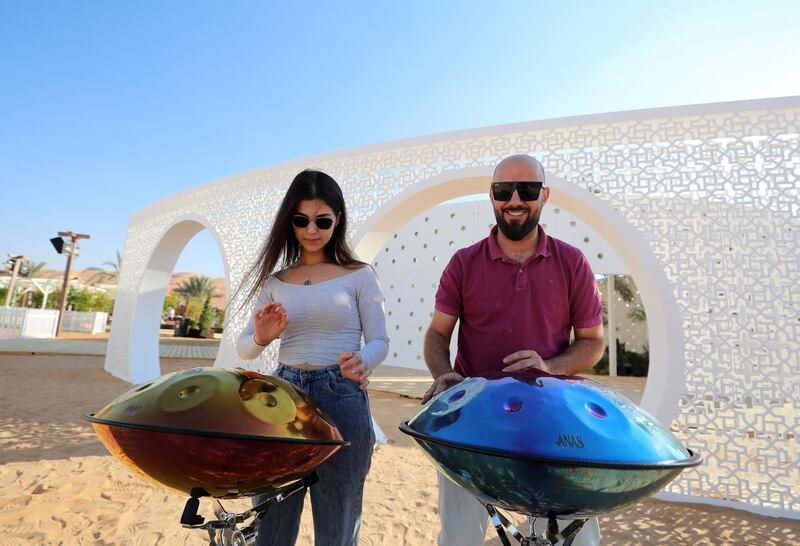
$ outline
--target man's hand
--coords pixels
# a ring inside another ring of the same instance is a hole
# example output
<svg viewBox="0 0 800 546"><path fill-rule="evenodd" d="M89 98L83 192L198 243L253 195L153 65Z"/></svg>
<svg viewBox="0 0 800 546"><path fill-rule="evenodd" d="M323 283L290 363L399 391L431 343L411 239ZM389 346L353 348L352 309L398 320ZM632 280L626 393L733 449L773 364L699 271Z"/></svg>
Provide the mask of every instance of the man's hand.
<svg viewBox="0 0 800 546"><path fill-rule="evenodd" d="M462 382L465 378L456 372L450 372L441 375L435 379L431 387L427 390L422 399L421 404L425 404L434 397L456 384Z"/></svg>
<svg viewBox="0 0 800 546"><path fill-rule="evenodd" d="M501 370L504 372L513 372L528 368L535 368L543 371L547 373L552 373L547 364L535 350L521 350L507 356L503 359L503 363L508 365Z"/></svg>
<svg viewBox="0 0 800 546"><path fill-rule="evenodd" d="M343 377L358 382L361 390L365 389L369 383L368 377L371 372L367 364L362 361L359 353L349 352L339 354L337 362L340 368Z"/></svg>

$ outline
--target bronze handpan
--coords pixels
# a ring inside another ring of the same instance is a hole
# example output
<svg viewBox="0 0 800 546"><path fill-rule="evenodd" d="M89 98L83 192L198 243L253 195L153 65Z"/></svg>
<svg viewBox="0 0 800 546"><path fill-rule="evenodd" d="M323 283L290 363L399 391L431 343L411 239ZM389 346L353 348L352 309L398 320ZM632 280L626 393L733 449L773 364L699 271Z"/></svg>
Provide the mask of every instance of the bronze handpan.
<svg viewBox="0 0 800 546"><path fill-rule="evenodd" d="M240 369L209 368L190 369L165 375L125 392L96 413L84 416L92 425L107 449L135 472L156 483L190 495L230 498L260 494L307 475L346 444L330 417L301 390L283 379Z"/></svg>

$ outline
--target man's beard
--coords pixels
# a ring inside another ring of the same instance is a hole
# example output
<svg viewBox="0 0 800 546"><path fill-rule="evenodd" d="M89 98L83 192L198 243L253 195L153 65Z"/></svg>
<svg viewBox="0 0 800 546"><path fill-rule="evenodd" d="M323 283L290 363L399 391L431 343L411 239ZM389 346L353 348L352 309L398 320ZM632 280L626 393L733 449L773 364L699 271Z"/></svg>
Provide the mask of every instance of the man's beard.
<svg viewBox="0 0 800 546"><path fill-rule="evenodd" d="M518 221L506 222L503 210L494 209L494 212L499 230L510 240L514 241L518 241L524 238L532 232L538 226L540 215L540 211L535 214L527 208L528 214L527 219L523 222ZM520 209L506 209L509 210L522 210Z"/></svg>

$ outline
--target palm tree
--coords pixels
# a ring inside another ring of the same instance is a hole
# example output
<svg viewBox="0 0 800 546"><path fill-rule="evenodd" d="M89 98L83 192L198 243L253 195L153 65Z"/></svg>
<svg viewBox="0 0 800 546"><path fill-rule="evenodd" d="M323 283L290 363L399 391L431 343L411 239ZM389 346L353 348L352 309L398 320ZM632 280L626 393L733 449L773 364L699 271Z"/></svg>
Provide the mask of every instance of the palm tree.
<svg viewBox="0 0 800 546"><path fill-rule="evenodd" d="M114 262L108 261L103 262L102 266L110 266L115 274L119 275L121 273L122 265L122 257L118 249L115 252L116 256L116 260Z"/></svg>
<svg viewBox="0 0 800 546"><path fill-rule="evenodd" d="M218 293L210 278L203 276L194 276L183 282L173 291L181 295L185 302L192 298L197 298L201 299L214 298L223 295Z"/></svg>
<svg viewBox="0 0 800 546"><path fill-rule="evenodd" d="M88 284L96 284L104 282L111 281L118 279L120 275L122 266L122 257L118 249L116 251L116 261L106 261L102 263L103 267L92 267L86 268L86 271L96 271L97 273L89 279ZM107 271L104 266L109 266L112 271Z"/></svg>
<svg viewBox="0 0 800 546"><path fill-rule="evenodd" d="M634 303L635 295L635 287L630 276L626 275L614 275L614 291L619 295L623 302L630 304ZM646 321L646 313L644 309L639 303L630 308L627 314L628 319L634 322L642 322ZM607 324L607 307L605 303L603 304L604 320L604 325ZM608 282L608 276L605 281Z"/></svg>
<svg viewBox="0 0 800 546"><path fill-rule="evenodd" d="M628 319L634 322L642 322L646 321L647 317L646 318L646 313L643 307L639 306L630 309L627 315Z"/></svg>
<svg viewBox="0 0 800 546"><path fill-rule="evenodd" d="M20 277L23 277L32 279L37 277L42 271L46 267L46 262L28 262L27 267L24 273L22 271L19 273Z"/></svg>
<svg viewBox="0 0 800 546"><path fill-rule="evenodd" d="M634 291L631 285L630 277L626 275L614 275L614 289L620 296L625 303L632 303L634 299Z"/></svg>

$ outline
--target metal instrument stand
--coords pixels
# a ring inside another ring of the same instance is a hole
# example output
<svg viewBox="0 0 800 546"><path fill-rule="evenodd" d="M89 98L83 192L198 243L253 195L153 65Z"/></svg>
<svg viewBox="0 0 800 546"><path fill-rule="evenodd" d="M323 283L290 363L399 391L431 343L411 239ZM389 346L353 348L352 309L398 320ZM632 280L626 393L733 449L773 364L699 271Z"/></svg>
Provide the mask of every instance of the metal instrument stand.
<svg viewBox="0 0 800 546"><path fill-rule="evenodd" d="M289 484L273 490L268 493L269 497L265 500L252 508L241 513L226 512L218 500L214 499L215 506L214 514L217 519L206 522L202 516L197 515L199 504L199 496L193 496L187 500L180 522L184 528L203 529L209 533L209 546L249 546L254 545L260 523L269 508L296 493L305 490L318 481L317 474L313 472L303 478ZM242 523L250 517L254 518L244 527L238 528L237 524Z"/></svg>
<svg viewBox="0 0 800 546"><path fill-rule="evenodd" d="M504 546L512 546L506 534L506 530L523 546L556 546L560 544L564 546L571 546L577 535L588 519L575 520L559 532L558 523L555 514L549 514L547 529L539 535L535 536L533 525L533 520L530 520L530 527L528 536L523 535L510 521L491 504L483 503L490 516L492 524L495 528Z"/></svg>

